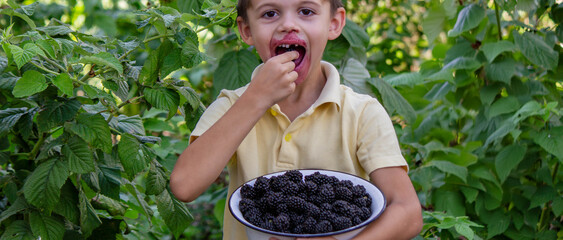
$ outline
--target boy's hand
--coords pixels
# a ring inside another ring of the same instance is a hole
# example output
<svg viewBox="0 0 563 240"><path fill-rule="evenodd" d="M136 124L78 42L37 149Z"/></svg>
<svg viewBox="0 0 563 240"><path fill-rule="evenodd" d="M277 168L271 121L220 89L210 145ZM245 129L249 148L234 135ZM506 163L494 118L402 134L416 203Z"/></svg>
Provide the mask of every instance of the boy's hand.
<svg viewBox="0 0 563 240"><path fill-rule="evenodd" d="M291 61L299 57L299 53L295 51L290 51L271 58L267 60L252 80L246 92L255 96L257 100L257 104L263 103L268 105L263 107L268 108L287 97L294 92L296 86L294 82L299 75L294 71L295 63Z"/></svg>

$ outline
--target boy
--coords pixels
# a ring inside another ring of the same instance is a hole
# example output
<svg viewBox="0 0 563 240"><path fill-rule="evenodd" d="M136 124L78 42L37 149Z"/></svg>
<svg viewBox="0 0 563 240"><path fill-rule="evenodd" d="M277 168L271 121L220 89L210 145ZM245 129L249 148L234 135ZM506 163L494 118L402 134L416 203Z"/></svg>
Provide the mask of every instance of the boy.
<svg viewBox="0 0 563 240"><path fill-rule="evenodd" d="M388 205L383 214L358 235L356 239L406 239L414 237L420 232L422 225L421 209L416 193L407 174L407 164L401 154L394 130L388 115L376 99L355 93L345 86L341 86L338 72L331 64L321 61L326 42L340 36L346 20L345 11L340 0L240 0L238 7L239 15L237 21L242 41L254 46L264 63L255 70L249 85L233 91L224 91L202 116L191 136L191 143L180 156L171 175L170 187L176 197L183 201L193 201L212 184L227 165L230 177L229 196L238 186L251 179L271 172L303 168L318 168L342 171L368 178L381 189L386 197ZM224 239L246 239L245 228L234 219L226 208L224 224Z"/></svg>

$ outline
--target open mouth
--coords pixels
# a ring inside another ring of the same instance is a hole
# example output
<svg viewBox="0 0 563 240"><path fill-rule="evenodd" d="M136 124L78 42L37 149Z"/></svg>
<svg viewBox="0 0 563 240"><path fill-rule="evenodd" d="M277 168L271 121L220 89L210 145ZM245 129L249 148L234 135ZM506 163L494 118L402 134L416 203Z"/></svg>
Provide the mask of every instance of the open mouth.
<svg viewBox="0 0 563 240"><path fill-rule="evenodd" d="M296 66L299 66L302 62L305 56L306 50L303 46L296 44L282 44L278 46L277 46L275 50L275 54L278 55L291 51L296 51L299 53L299 57L293 60Z"/></svg>

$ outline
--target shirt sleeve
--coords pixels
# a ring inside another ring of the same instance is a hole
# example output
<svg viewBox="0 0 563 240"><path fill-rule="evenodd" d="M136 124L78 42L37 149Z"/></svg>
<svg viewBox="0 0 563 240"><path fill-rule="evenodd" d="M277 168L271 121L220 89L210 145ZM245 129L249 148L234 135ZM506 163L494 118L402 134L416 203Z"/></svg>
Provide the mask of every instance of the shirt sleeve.
<svg viewBox="0 0 563 240"><path fill-rule="evenodd" d="M226 112L232 105L231 101L228 97L224 96L219 96L205 111L200 118L194 129L190 135L190 139L189 140L191 144L194 140L201 135L205 132L219 120Z"/></svg>
<svg viewBox="0 0 563 240"><path fill-rule="evenodd" d="M401 152L396 133L390 118L388 114L380 103L375 98L366 105L361 114L358 125L358 147L357 154L359 162L368 174L380 168L389 167L394 167L401 166L408 172L408 165Z"/></svg>

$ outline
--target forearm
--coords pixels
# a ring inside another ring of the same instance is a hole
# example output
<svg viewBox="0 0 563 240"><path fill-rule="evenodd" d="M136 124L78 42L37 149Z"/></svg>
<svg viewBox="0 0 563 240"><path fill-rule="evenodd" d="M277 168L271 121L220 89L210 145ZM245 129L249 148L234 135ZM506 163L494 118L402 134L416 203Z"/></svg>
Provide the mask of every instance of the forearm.
<svg viewBox="0 0 563 240"><path fill-rule="evenodd" d="M258 106L255 100L250 97L243 95L233 105L218 121L203 134L188 146L184 152L179 157L171 175L170 184L171 190L178 199L188 202L194 200L206 190L217 178L235 152L237 148L266 110L267 106Z"/></svg>
<svg viewBox="0 0 563 240"><path fill-rule="evenodd" d="M422 226L422 220L420 212L420 207L414 206L410 206L406 203L397 203L395 204L389 204L381 216L375 221L370 224L354 239L359 240L392 239L396 240L401 239L411 239L418 235Z"/></svg>

